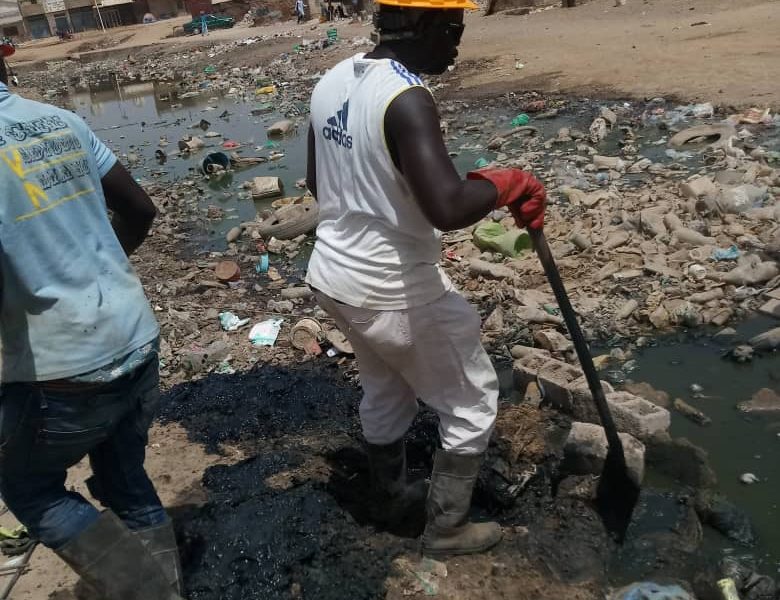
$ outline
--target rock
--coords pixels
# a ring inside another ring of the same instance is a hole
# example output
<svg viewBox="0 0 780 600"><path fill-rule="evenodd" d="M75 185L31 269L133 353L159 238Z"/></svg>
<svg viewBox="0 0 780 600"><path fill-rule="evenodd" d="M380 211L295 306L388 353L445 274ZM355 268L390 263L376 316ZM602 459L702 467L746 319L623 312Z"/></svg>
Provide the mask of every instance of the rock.
<svg viewBox="0 0 780 600"><path fill-rule="evenodd" d="M715 244L715 238L705 236L696 231L688 228L681 227L673 231L673 242L695 245L700 245Z"/></svg>
<svg viewBox="0 0 780 600"><path fill-rule="evenodd" d="M712 527L730 539L746 546L753 546L756 541L756 535L749 517L741 510L723 496L708 490L698 493L695 500L695 507L700 519L703 523Z"/></svg>
<svg viewBox="0 0 780 600"><path fill-rule="evenodd" d="M749 413L757 413L780 412L780 394L776 391L769 388L762 388L755 393L749 401L743 402L738 405L739 410Z"/></svg>
<svg viewBox="0 0 780 600"><path fill-rule="evenodd" d="M227 232L226 237L226 242L231 243L237 241L240 237L242 233L241 227L233 227Z"/></svg>
<svg viewBox="0 0 780 600"><path fill-rule="evenodd" d="M749 258L741 264L732 270L719 276L721 281L735 285L753 285L766 282L780 274L780 268L775 261L761 261L753 255L752 260Z"/></svg>
<svg viewBox="0 0 780 600"><path fill-rule="evenodd" d="M727 327L717 332L712 337L716 339L723 338L728 338L737 336L737 331L733 328Z"/></svg>
<svg viewBox="0 0 780 600"><path fill-rule="evenodd" d="M606 137L608 130L607 121L602 117L597 117L592 123L589 129L589 139L593 144L597 144Z"/></svg>
<svg viewBox="0 0 780 600"><path fill-rule="evenodd" d="M277 301L272 299L268 301L267 305L267 309L269 312L283 314L288 314L292 312L294 308L294 303L290 300L285 300Z"/></svg>
<svg viewBox="0 0 780 600"><path fill-rule="evenodd" d="M503 330L504 326L504 321L503 312L500 306L494 309L484 322L482 326L482 331L495 332L499 332Z"/></svg>
<svg viewBox="0 0 780 600"><path fill-rule="evenodd" d="M661 216L655 212L650 210L644 210L640 212L639 229L644 232L654 237L664 235L667 233L667 229Z"/></svg>
<svg viewBox="0 0 780 600"><path fill-rule="evenodd" d="M674 408L683 416L697 424L703 426L707 426L711 424L712 420L701 411L680 398L676 398L673 404Z"/></svg>
<svg viewBox="0 0 780 600"><path fill-rule="evenodd" d="M313 296L313 291L308 287L299 286L301 287L292 287L286 288L281 290L281 297L284 299L288 299L290 300L300 298L309 298Z"/></svg>
<svg viewBox="0 0 780 600"><path fill-rule="evenodd" d="M202 371L226 359L229 354L229 345L221 340L216 340L205 348L186 350L182 352L180 359L181 364L188 372L197 373Z"/></svg>
<svg viewBox="0 0 780 600"><path fill-rule="evenodd" d="M715 300L720 299L724 297L724 292L721 287L717 287L706 291L688 295L688 300L693 303L702 304Z"/></svg>
<svg viewBox="0 0 780 600"><path fill-rule="evenodd" d="M469 266L470 273L474 276L483 276L495 279L510 279L514 277L515 273L510 268L500 264L492 263L479 259L472 259Z"/></svg>
<svg viewBox="0 0 780 600"><path fill-rule="evenodd" d="M646 459L647 465L685 485L697 488L713 488L717 482L717 477L710 465L707 452L684 438L672 438L668 435L660 435L647 442Z"/></svg>
<svg viewBox="0 0 780 600"><path fill-rule="evenodd" d="M526 323L563 325L563 318L550 314L544 310L528 306L521 306L514 312L520 320Z"/></svg>
<svg viewBox="0 0 780 600"><path fill-rule="evenodd" d="M597 155L593 157L593 163L598 170L607 170L624 171L627 165L620 157L610 157Z"/></svg>
<svg viewBox="0 0 780 600"><path fill-rule="evenodd" d="M641 397L649 401L658 406L666 408L670 406L671 402L671 399L668 393L663 391L654 389L649 383L643 382L639 382L637 383L627 383L623 386L625 390L633 394Z"/></svg>
<svg viewBox="0 0 780 600"><path fill-rule="evenodd" d="M274 123L267 129L267 136L279 136L284 135L290 132L294 127L294 122L288 119L284 119L286 120L281 120Z"/></svg>
<svg viewBox="0 0 780 600"><path fill-rule="evenodd" d="M511 348L510 353L514 359L519 359L526 357L534 356L544 360L548 360L552 358L549 352L544 350L527 346L516 345Z"/></svg>
<svg viewBox="0 0 780 600"><path fill-rule="evenodd" d="M749 340L749 344L755 349L760 350L770 351L780 347L780 326L753 337Z"/></svg>
<svg viewBox="0 0 780 600"><path fill-rule="evenodd" d="M567 338L559 332L552 330L543 330L535 333L534 336L534 341L542 348L552 352L565 353L573 347L573 343Z"/></svg>
<svg viewBox="0 0 780 600"><path fill-rule="evenodd" d="M752 346L743 344L737 346L730 351L729 355L735 362L740 363L744 363L748 362L752 360L754 354L754 350Z"/></svg>
<svg viewBox="0 0 780 600"><path fill-rule="evenodd" d="M637 301L633 299L629 299L619 308L614 317L618 320L622 320L627 318L637 309L639 305Z"/></svg>
<svg viewBox="0 0 780 600"><path fill-rule="evenodd" d="M776 318L780 318L780 300L772 298L760 306L758 310L763 314Z"/></svg>
<svg viewBox="0 0 780 600"><path fill-rule="evenodd" d="M713 196L718 193L719 189L709 177L697 177L679 185L679 192L685 197L691 199L696 199L704 196L711 195Z"/></svg>
<svg viewBox="0 0 780 600"><path fill-rule="evenodd" d="M669 326L670 321L670 316L666 309L665 309L663 305L659 305L649 316L649 320L655 328L660 329L664 328Z"/></svg>
<svg viewBox="0 0 780 600"><path fill-rule="evenodd" d="M597 475L601 473L603 469L608 450L607 438L604 429L600 426L595 424L576 422L573 423L564 447L564 461L562 468L569 473L577 475L593 474ZM637 485L641 485L644 473L644 464L645 446L631 435L620 432L619 436L624 448L629 475Z"/></svg>

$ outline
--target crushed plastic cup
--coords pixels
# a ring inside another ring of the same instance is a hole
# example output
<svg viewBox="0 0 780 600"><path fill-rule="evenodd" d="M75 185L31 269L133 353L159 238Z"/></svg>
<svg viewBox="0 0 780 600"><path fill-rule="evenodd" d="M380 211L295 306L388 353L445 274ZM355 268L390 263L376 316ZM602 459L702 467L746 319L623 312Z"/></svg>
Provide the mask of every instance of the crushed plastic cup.
<svg viewBox="0 0 780 600"><path fill-rule="evenodd" d="M258 274L267 273L269 268L269 257L267 252L260 257L260 261L255 265L255 269Z"/></svg>
<svg viewBox="0 0 780 600"><path fill-rule="evenodd" d="M490 163L488 160L483 157L481 157L476 160L474 164L476 168L482 168L487 167Z"/></svg>
<svg viewBox="0 0 780 600"><path fill-rule="evenodd" d="M717 261L728 260L735 260L739 258L740 252L738 248L734 244L728 248L723 249L719 248L714 249L712 254L712 258Z"/></svg>
<svg viewBox="0 0 780 600"><path fill-rule="evenodd" d="M226 331L234 331L246 324L251 320L248 318L242 319L232 312L227 311L219 313L219 319L222 329Z"/></svg>
<svg viewBox="0 0 780 600"><path fill-rule="evenodd" d="M280 331L284 318L271 318L254 325L247 336L253 346L265 346L272 347L275 343Z"/></svg>

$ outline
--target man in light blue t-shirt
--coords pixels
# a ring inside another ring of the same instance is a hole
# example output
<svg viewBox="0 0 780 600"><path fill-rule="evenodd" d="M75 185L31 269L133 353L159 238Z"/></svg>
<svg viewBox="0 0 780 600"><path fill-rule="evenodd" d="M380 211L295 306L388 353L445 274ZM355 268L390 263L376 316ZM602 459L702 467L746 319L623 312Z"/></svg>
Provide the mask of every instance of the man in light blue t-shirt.
<svg viewBox="0 0 780 600"><path fill-rule="evenodd" d="M2 347L2 372L0 388L0 496L33 537L52 549L80 575L84 585L100 597L113 600L180 600L182 574L172 525L143 466L149 427L159 399L158 348L159 327L128 257L146 238L156 213L154 203L78 116L53 106L25 100L8 92L4 58L14 52L12 46L0 44L0 343ZM94 475L87 481L91 494L108 509L101 513L82 496L65 488L67 470L88 455Z"/></svg>

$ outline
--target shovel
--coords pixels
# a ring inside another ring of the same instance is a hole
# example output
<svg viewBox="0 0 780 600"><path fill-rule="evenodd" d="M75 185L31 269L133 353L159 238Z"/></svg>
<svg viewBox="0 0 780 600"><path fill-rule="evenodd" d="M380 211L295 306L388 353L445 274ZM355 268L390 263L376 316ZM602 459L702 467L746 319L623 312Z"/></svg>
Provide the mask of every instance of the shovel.
<svg viewBox="0 0 780 600"><path fill-rule="evenodd" d="M640 493L639 485L629 476L622 444L586 341L579 326L577 319L542 229L529 229L528 231L547 278L552 288L563 317L571 336L579 360L598 411L608 442L608 452L598 486L596 502L598 511L607 529L619 543L623 541Z"/></svg>

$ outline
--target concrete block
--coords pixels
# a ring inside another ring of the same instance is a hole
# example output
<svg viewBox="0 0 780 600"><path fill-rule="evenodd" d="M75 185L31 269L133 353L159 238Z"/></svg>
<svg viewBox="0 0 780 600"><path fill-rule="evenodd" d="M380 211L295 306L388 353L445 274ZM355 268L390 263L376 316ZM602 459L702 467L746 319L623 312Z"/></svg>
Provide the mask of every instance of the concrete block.
<svg viewBox="0 0 780 600"><path fill-rule="evenodd" d="M618 429L631 434L641 440L646 440L668 430L670 426L671 418L669 411L635 395L625 392L613 392L606 395L611 410Z"/></svg>
<svg viewBox="0 0 780 600"><path fill-rule="evenodd" d="M550 361L557 362L550 358L550 353L542 349L516 346L513 350L513 355L520 357L514 362L513 369L513 381L515 389L522 393L527 388L528 384L537 380L537 376L540 372L543 366Z"/></svg>
<svg viewBox="0 0 780 600"><path fill-rule="evenodd" d="M602 472L608 449L606 434L601 426L589 423L575 422L572 426L564 447L564 456L563 469L574 475L598 474ZM629 434L620 432L619 436L623 445L629 475L637 485L641 484L644 475L645 455L645 445Z"/></svg>
<svg viewBox="0 0 780 600"><path fill-rule="evenodd" d="M583 374L580 378L570 383L569 388L572 399L572 403L571 410L567 413L576 420L591 423L600 424L600 419L589 387L586 379ZM609 382L602 380L601 382L605 395L615 392L613 387Z"/></svg>

